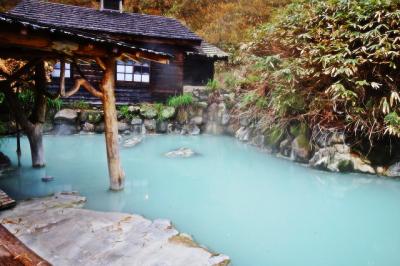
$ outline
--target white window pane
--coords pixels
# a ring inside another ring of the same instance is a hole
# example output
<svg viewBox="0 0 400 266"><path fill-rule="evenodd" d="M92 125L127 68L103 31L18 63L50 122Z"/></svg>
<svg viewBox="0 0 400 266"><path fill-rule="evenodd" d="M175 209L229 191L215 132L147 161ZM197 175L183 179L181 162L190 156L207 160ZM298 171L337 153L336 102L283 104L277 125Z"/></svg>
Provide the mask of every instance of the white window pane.
<svg viewBox="0 0 400 266"><path fill-rule="evenodd" d="M125 73L133 73L133 66L126 66L125 71Z"/></svg>
<svg viewBox="0 0 400 266"><path fill-rule="evenodd" d="M144 67L149 67L149 64L148 63L144 63L143 66Z"/></svg>
<svg viewBox="0 0 400 266"><path fill-rule="evenodd" d="M131 74L125 74L125 81L132 81L133 79L133 75Z"/></svg>
<svg viewBox="0 0 400 266"><path fill-rule="evenodd" d="M120 81L124 81L125 79L125 75L122 73L117 73L117 80Z"/></svg>
<svg viewBox="0 0 400 266"><path fill-rule="evenodd" d="M117 65L117 72L124 73L125 71L125 66L123 65Z"/></svg>
<svg viewBox="0 0 400 266"><path fill-rule="evenodd" d="M60 67L60 62L58 62L54 65L54 69L60 69L61 65Z"/></svg>
<svg viewBox="0 0 400 266"><path fill-rule="evenodd" d="M54 69L53 73L52 71L52 76L55 77L60 77L60 71L61 73L60 69Z"/></svg>
<svg viewBox="0 0 400 266"><path fill-rule="evenodd" d="M72 69L71 68L71 65L68 63L65 64L65 69L68 70Z"/></svg>
<svg viewBox="0 0 400 266"><path fill-rule="evenodd" d="M137 82L141 82L141 74L137 72L135 72L134 77L134 81Z"/></svg>
<svg viewBox="0 0 400 266"><path fill-rule="evenodd" d="M133 61L129 61L125 64L127 65L131 65L130 66L134 64L134 62Z"/></svg>
<svg viewBox="0 0 400 266"><path fill-rule="evenodd" d="M148 74L143 74L142 77L142 82L147 83L149 83L150 79L150 75Z"/></svg>
<svg viewBox="0 0 400 266"><path fill-rule="evenodd" d="M65 70L65 76L66 78L70 78L71 76L71 70Z"/></svg>

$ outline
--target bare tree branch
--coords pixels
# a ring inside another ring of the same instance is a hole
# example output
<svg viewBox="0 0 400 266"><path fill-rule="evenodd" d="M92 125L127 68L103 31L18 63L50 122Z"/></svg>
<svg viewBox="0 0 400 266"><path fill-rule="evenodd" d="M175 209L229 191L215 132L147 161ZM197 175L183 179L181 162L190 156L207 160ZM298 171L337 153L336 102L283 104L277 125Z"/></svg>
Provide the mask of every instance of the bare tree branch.
<svg viewBox="0 0 400 266"><path fill-rule="evenodd" d="M65 97L69 97L73 95L79 91L80 87L82 87L88 91L88 92L94 96L102 99L103 97L103 93L94 88L86 79L80 78L81 79L76 79L74 85L70 91L68 92L66 92Z"/></svg>
<svg viewBox="0 0 400 266"><path fill-rule="evenodd" d="M106 66L102 59L98 57L95 58L97 64L98 64L103 71L106 69Z"/></svg>

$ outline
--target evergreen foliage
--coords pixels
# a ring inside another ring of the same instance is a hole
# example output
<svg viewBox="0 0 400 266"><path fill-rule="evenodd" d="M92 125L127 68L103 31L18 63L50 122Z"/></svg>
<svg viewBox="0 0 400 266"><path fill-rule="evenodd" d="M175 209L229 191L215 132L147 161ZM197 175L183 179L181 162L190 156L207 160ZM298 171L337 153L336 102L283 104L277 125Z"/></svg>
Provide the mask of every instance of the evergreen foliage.
<svg viewBox="0 0 400 266"><path fill-rule="evenodd" d="M385 135L400 136L400 97L399 93L400 75L399 69L400 57L400 3L396 1L365 0L361 1L339 0L324 1L306 0L298 0L289 5L275 16L272 22L260 26L254 33L254 41L247 50L251 61L247 63L256 67L249 67L248 75L256 73L263 79L257 83L265 90L260 94L265 94L269 102L266 113L273 114L277 123L306 122L311 127L338 129L360 136L376 139Z"/></svg>

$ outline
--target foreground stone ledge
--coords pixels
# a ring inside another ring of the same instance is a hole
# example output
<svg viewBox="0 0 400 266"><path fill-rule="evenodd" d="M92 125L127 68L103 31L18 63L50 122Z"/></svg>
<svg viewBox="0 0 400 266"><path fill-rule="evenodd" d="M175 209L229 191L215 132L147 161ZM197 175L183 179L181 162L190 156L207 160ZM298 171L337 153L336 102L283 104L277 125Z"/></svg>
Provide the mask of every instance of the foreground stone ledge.
<svg viewBox="0 0 400 266"><path fill-rule="evenodd" d="M0 213L0 222L26 245L49 262L55 265L163 265L209 265L224 266L229 264L229 257L212 253L196 244L188 235L180 234L171 224L169 220L159 220L151 221L141 216L121 213L114 213L100 212L82 209L86 200L85 198L75 193L62 193L49 197L20 202L14 209Z"/></svg>

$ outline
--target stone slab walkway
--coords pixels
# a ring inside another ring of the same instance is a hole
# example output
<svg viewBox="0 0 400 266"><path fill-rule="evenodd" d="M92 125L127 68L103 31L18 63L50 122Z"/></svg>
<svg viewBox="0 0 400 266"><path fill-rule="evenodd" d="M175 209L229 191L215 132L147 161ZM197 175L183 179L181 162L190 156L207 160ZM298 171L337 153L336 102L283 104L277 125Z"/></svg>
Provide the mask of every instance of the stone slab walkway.
<svg viewBox="0 0 400 266"><path fill-rule="evenodd" d="M62 193L51 197L31 200L19 203L13 210L0 212L0 222L26 245L39 255L54 265L108 265L151 266L173 266L208 265L223 266L229 264L229 257L212 253L200 247L188 236L177 231L168 220L159 220L151 221L141 216L121 213L112 213L100 212L82 209L85 202L85 198L73 193Z"/></svg>

